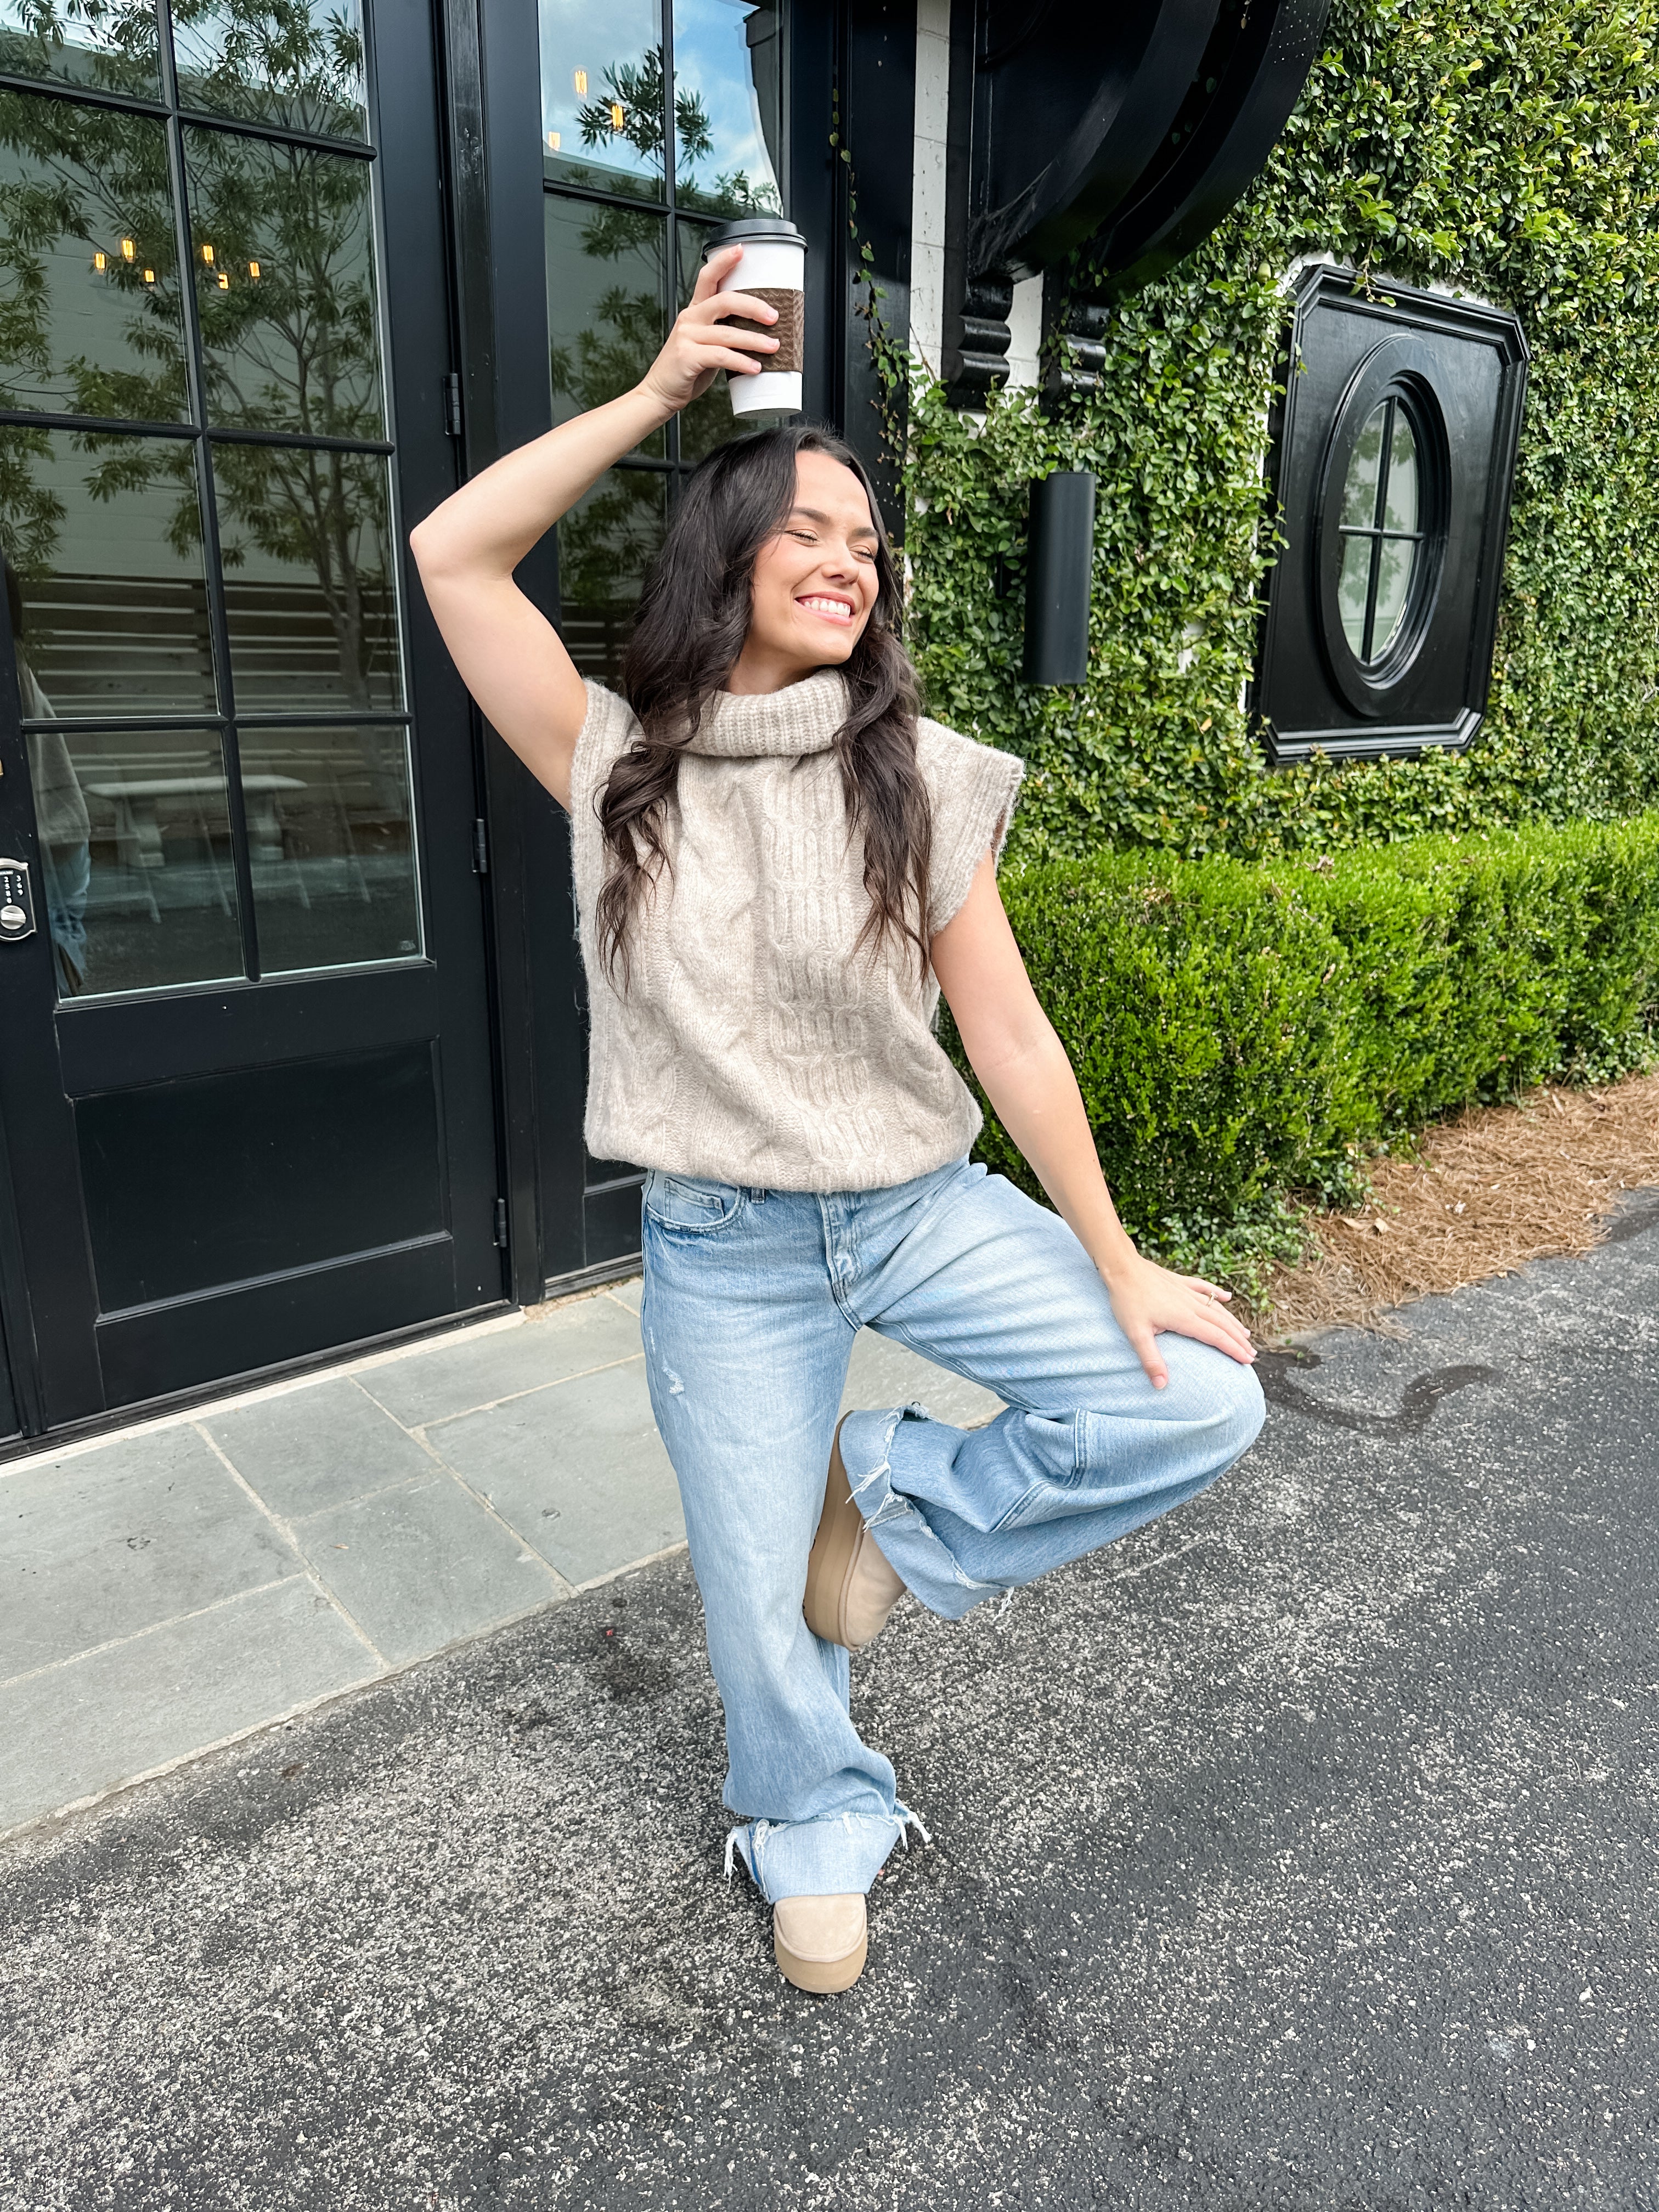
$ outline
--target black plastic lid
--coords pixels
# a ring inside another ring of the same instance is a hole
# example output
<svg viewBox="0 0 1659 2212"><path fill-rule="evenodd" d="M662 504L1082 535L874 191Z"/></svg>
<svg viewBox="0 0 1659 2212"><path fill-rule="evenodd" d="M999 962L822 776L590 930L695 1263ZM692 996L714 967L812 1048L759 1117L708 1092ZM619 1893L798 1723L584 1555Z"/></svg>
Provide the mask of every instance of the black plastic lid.
<svg viewBox="0 0 1659 2212"><path fill-rule="evenodd" d="M704 254L731 244L739 244L750 240L770 240L799 245L805 252L808 245L804 236L786 217L762 216L734 219L718 227L708 237L704 251Z"/></svg>

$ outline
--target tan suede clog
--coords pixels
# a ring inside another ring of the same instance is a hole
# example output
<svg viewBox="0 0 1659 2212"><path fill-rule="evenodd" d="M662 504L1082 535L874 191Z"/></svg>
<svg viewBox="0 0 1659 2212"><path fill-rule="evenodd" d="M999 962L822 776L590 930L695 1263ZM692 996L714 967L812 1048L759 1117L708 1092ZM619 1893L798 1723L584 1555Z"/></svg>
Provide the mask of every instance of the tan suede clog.
<svg viewBox="0 0 1659 2212"><path fill-rule="evenodd" d="M824 1503L808 1561L803 1607L809 1627L820 1638L856 1652L867 1647L885 1625L905 1586L870 1534L852 1492L839 1449L840 1423L832 1446Z"/></svg>
<svg viewBox="0 0 1659 2212"><path fill-rule="evenodd" d="M867 1924L865 1897L860 1893L797 1897L780 1900L774 1908L775 1954L780 1971L793 1986L814 1994L836 1993L851 1986L862 1972L867 1955Z"/></svg>

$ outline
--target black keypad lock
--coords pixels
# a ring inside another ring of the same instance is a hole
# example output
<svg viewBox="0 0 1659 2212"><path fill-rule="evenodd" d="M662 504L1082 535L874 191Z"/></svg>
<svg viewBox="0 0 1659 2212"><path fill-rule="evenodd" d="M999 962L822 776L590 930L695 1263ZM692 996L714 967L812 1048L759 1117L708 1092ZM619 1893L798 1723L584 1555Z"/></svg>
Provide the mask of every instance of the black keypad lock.
<svg viewBox="0 0 1659 2212"><path fill-rule="evenodd" d="M34 933L36 922L29 870L25 860L0 858L0 941L26 939Z"/></svg>

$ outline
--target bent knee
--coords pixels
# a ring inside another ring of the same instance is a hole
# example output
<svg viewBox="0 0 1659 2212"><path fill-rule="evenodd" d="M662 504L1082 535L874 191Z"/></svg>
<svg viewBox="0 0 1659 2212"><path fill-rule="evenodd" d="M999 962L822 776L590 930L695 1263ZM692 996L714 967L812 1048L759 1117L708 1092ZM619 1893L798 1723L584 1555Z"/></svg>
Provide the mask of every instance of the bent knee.
<svg viewBox="0 0 1659 2212"><path fill-rule="evenodd" d="M1261 1382L1253 1367L1225 1358L1228 1371L1224 1426L1227 1445L1222 1466L1230 1465L1249 1449L1260 1433L1266 1419L1266 1402Z"/></svg>
<svg viewBox="0 0 1659 2212"><path fill-rule="evenodd" d="M1265 1422L1266 1402L1255 1370L1208 1346L1190 1344L1169 1360L1170 1393L1180 1393L1176 1417L1203 1437L1203 1453L1212 1474L1218 1474L1249 1449Z"/></svg>

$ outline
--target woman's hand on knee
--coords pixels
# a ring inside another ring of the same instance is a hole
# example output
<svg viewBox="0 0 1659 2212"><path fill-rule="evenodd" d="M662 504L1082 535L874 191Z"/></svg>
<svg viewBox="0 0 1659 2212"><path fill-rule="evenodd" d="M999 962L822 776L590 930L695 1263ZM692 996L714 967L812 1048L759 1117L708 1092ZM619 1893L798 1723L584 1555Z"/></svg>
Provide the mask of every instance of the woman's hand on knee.
<svg viewBox="0 0 1659 2212"><path fill-rule="evenodd" d="M1182 1277L1136 1253L1120 1272L1103 1278L1115 1318L1155 1388L1165 1388L1169 1372L1155 1341L1160 1331L1178 1334L1210 1345L1242 1364L1252 1364L1256 1355L1247 1329L1226 1308L1231 1293L1200 1278Z"/></svg>

